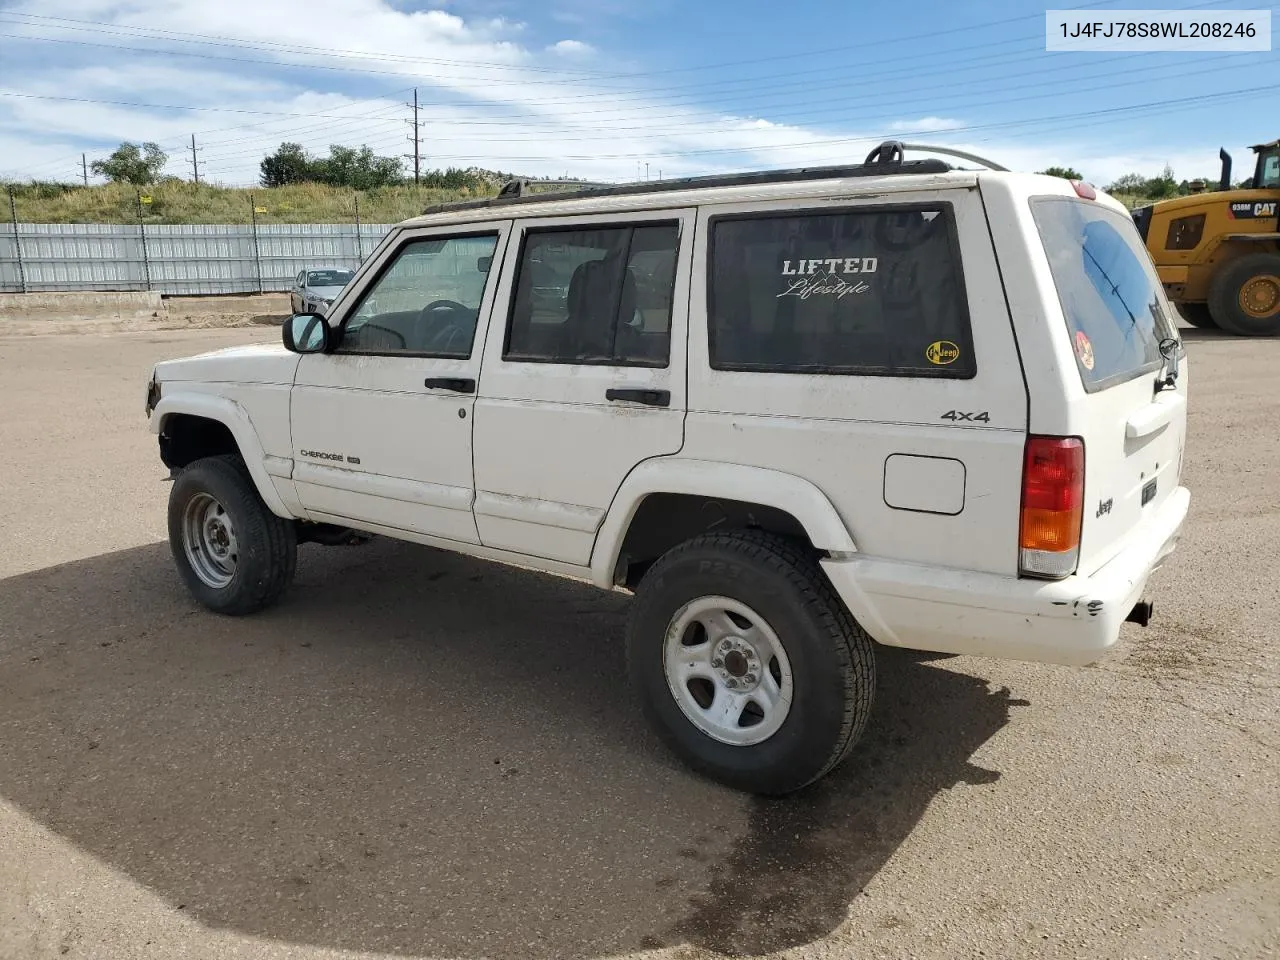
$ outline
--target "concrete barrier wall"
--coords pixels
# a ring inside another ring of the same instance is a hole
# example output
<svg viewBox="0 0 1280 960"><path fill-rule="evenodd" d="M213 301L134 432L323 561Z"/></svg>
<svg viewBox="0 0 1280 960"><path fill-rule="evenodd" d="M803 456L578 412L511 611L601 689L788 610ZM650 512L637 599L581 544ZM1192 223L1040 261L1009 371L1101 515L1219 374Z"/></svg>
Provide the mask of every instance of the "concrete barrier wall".
<svg viewBox="0 0 1280 960"><path fill-rule="evenodd" d="M100 292L82 293L61 293L0 294L0 324L7 319L42 320L81 319L141 319L168 312L160 292Z"/></svg>

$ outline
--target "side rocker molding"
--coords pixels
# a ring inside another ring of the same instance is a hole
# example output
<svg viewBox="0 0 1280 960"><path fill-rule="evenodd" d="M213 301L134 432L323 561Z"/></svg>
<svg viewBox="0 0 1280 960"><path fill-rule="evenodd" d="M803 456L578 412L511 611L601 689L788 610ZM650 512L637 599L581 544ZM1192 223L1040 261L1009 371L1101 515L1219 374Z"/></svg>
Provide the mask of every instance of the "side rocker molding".
<svg viewBox="0 0 1280 960"><path fill-rule="evenodd" d="M252 422L241 406L229 399L206 394L177 392L164 395L151 416L150 429L153 434L159 435L168 416L178 414L197 416L220 422L230 430L236 442L246 466L261 497L273 514L284 519L293 519L296 515L286 507L267 472L265 453Z"/></svg>
<svg viewBox="0 0 1280 960"><path fill-rule="evenodd" d="M799 521L815 546L837 556L855 553L856 549L850 534L830 501L817 486L798 476L771 469L674 457L664 457L646 460L631 471L616 494L597 535L591 561L591 578L594 585L612 590L614 568L625 536L638 507L647 495L661 493L694 495L764 504L786 511Z"/></svg>

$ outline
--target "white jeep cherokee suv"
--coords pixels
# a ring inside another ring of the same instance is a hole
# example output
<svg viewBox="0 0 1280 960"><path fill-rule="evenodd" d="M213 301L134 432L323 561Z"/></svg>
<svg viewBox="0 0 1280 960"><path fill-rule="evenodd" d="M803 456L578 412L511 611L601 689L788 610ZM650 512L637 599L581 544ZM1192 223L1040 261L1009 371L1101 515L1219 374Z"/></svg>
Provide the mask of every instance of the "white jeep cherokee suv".
<svg viewBox="0 0 1280 960"><path fill-rule="evenodd" d="M1146 583L1174 545L1190 501L1181 481L1188 369L1170 304L1124 206L1079 182L903 158L902 144L886 143L862 165L680 180L545 196L512 184L496 198L430 210L392 230L323 317L297 314L283 325L283 345L242 347L156 365L146 405L173 481L168 521L175 564L196 599L221 614L249 614L279 599L294 573L297 543L379 534L574 577L635 594L627 650L632 679L658 732L696 770L745 790L784 794L820 778L846 756L869 720L877 645L1078 665L1094 661L1116 642L1123 621L1147 622Z"/></svg>

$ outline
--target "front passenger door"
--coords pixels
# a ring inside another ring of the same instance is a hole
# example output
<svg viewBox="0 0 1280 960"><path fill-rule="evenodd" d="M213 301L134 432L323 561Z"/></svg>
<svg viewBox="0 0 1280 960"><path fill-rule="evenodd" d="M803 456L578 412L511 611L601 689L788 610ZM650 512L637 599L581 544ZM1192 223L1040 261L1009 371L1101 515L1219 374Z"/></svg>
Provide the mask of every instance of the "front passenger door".
<svg viewBox="0 0 1280 960"><path fill-rule="evenodd" d="M476 227L406 231L381 257L331 319L339 342L331 353L302 356L292 392L291 419L295 463L293 477L308 518L366 528L382 527L461 542L479 542L473 517L472 418L481 351L493 299L493 263L500 261L509 225L498 223Z"/></svg>

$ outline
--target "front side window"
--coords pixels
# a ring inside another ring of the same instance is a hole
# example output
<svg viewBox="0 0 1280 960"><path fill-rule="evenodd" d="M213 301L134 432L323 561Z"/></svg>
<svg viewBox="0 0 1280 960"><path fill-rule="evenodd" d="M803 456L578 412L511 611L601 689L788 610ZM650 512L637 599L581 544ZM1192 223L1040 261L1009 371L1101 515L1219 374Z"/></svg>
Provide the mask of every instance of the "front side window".
<svg viewBox="0 0 1280 960"><path fill-rule="evenodd" d="M336 353L375 354L401 353L448 358L468 358L471 353L479 311L497 242L497 234L411 240L396 253L392 262L366 292L346 323Z"/></svg>
<svg viewBox="0 0 1280 960"><path fill-rule="evenodd" d="M504 355L505 360L560 363L666 367L669 356L671 319L679 230L675 223L528 231L523 243Z"/></svg>
<svg viewBox="0 0 1280 960"><path fill-rule="evenodd" d="M716 219L712 221L709 320L710 363L714 369L792 373L967 378L976 373L965 293L949 205L941 205Z"/></svg>
<svg viewBox="0 0 1280 960"><path fill-rule="evenodd" d="M1082 382L1090 392L1130 379L1161 364L1159 342L1175 334L1161 301L1161 283L1131 219L1097 204L1065 198L1039 198L1031 201L1033 217L1040 235L1066 321Z"/></svg>

